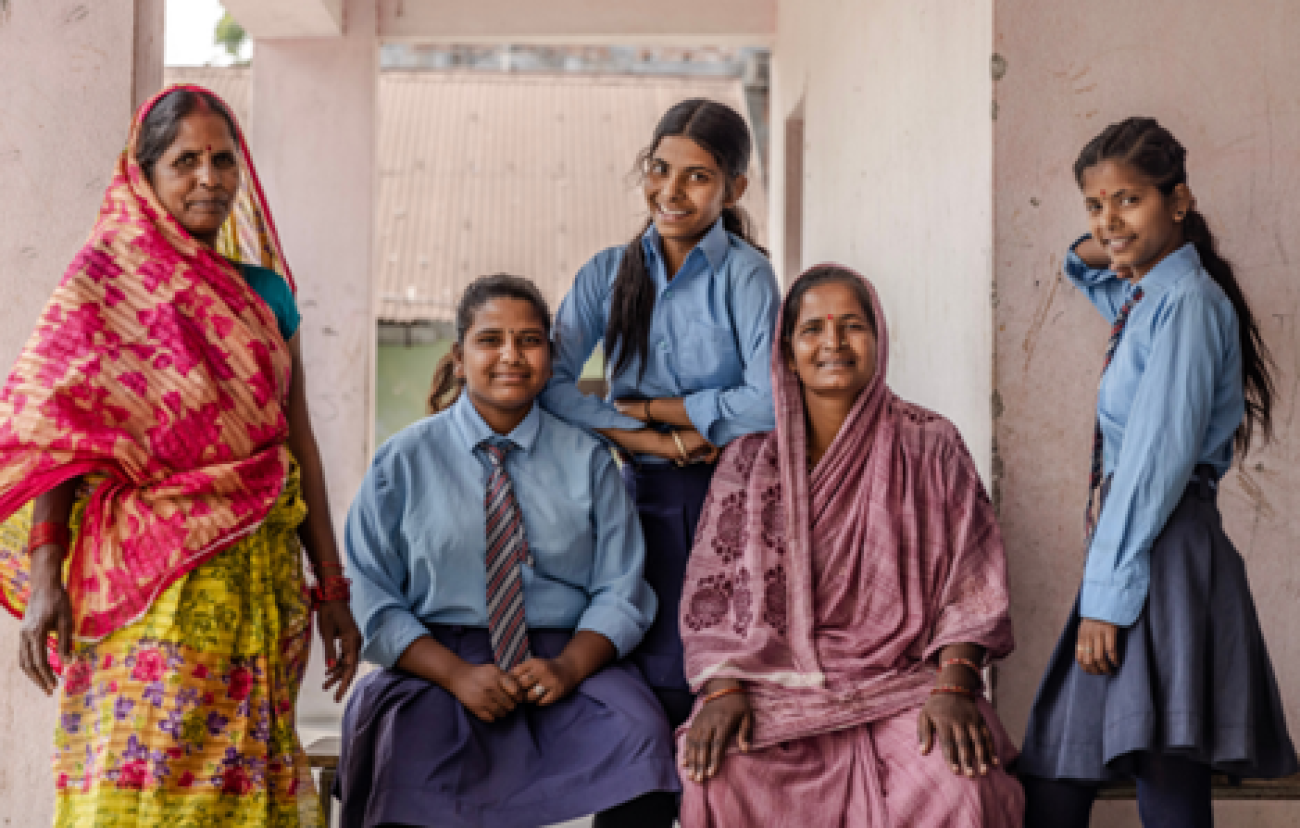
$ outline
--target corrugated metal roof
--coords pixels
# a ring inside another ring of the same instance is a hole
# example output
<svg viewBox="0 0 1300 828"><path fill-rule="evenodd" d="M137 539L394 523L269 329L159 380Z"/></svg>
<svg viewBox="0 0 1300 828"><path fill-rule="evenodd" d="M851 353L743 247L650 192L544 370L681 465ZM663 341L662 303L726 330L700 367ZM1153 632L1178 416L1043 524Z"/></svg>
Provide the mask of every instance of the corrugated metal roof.
<svg viewBox="0 0 1300 828"><path fill-rule="evenodd" d="M387 71L381 74L379 98L379 165L376 305L381 321L450 320L463 286L479 275L503 271L532 278L555 307L568 289L578 268L599 249L628 241L644 218L644 203L630 173L635 156L648 141L658 117L672 104L689 97L711 97L746 112L741 82L729 78ZM249 79L245 69L168 69L168 79L209 85L246 119ZM765 229L766 199L756 164L744 202L761 235Z"/></svg>

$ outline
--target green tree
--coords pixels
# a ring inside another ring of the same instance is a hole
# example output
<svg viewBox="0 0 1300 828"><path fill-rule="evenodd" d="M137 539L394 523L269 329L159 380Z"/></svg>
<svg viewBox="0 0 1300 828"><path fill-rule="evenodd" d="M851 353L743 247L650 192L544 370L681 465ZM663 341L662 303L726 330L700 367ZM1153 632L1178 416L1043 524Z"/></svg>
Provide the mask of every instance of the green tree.
<svg viewBox="0 0 1300 828"><path fill-rule="evenodd" d="M214 44L224 48L234 61L238 61L243 47L247 40L247 33L239 23L227 12L217 24L214 33Z"/></svg>

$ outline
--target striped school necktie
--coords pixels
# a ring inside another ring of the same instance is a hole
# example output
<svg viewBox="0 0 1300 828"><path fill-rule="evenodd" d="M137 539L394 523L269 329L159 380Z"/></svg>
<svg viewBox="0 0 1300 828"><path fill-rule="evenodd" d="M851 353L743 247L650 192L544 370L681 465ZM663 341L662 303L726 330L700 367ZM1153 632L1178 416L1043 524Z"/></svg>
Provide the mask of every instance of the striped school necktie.
<svg viewBox="0 0 1300 828"><path fill-rule="evenodd" d="M523 518L505 463L506 454L518 447L509 440L493 437L480 444L493 464L485 496L487 547L486 560L488 625L496 663L505 672L530 658L525 616L522 573L521 567L528 554Z"/></svg>
<svg viewBox="0 0 1300 828"><path fill-rule="evenodd" d="M1093 510L1103 478L1103 435L1100 423L1100 415L1098 410L1095 421L1093 447L1090 471L1090 484L1088 501L1085 516L1086 539L1090 542L1095 531L1098 516ZM1106 350L1102 371L1103 377L1112 360L1134 306L1143 298L1143 290L1137 286L1131 296L1121 308L1114 322Z"/></svg>

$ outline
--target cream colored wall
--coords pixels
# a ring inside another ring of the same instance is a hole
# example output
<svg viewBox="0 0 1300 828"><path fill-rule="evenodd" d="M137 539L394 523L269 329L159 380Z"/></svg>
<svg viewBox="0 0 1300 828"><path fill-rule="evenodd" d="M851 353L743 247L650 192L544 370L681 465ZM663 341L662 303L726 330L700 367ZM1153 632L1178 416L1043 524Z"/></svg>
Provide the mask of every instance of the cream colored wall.
<svg viewBox="0 0 1300 828"><path fill-rule="evenodd" d="M939 411L958 425L987 481L991 466L992 320L991 304L992 182L991 78L988 67L992 28L992 0L784 0L779 4L773 75L771 172L773 261L783 263L785 122L802 105L805 128L802 265L835 260L865 273L879 288L891 329L891 385L898 394Z"/></svg>
<svg viewBox="0 0 1300 828"><path fill-rule="evenodd" d="M1246 6L1205 0L1096 0L1085 5L997 0L995 49L1005 60L1006 76L996 84L998 115L995 128L997 386L1003 407L996 431L1002 467L1002 516L1011 562L1014 616L1020 647L1000 675L999 708L1019 739L1042 670L1074 596L1082 567L1081 521L1096 384L1108 326L1062 278L1059 270L1066 246L1086 229L1082 206L1069 169L1079 149L1107 124L1134 114L1155 115L1188 146L1191 185L1237 271L1280 367L1276 443L1250 457L1247 472L1230 474L1219 497L1228 530L1243 554L1295 735L1300 735L1300 568L1296 563L1300 501L1300 425L1295 422L1300 345L1300 282L1295 275L1300 256L1300 57L1295 50L1300 8L1293 0L1259 0ZM1300 825L1300 804L1219 805L1220 825L1263 826ZM1099 807L1096 823L1116 827L1137 824L1131 804Z"/></svg>
<svg viewBox="0 0 1300 828"><path fill-rule="evenodd" d="M303 315L302 346L314 430L323 454L334 522L340 534L348 508L369 464L373 417L371 408L375 338L372 297L377 75L378 64L374 0L347 0L344 6L345 34L342 38L259 40L253 72L252 148L299 289L298 302ZM324 659L317 642L298 707L301 721L332 727L341 716L341 708L320 692Z"/></svg>
<svg viewBox="0 0 1300 828"><path fill-rule="evenodd" d="M162 70L162 0L107 0L91 3L74 0L44 0L38 3L0 0L0 129L0 319L0 365L6 375L52 291L91 228L116 157L125 141L134 107ZM51 822L54 785L49 770L55 711L54 703L42 696L16 666L18 622L0 612L0 825L27 828Z"/></svg>

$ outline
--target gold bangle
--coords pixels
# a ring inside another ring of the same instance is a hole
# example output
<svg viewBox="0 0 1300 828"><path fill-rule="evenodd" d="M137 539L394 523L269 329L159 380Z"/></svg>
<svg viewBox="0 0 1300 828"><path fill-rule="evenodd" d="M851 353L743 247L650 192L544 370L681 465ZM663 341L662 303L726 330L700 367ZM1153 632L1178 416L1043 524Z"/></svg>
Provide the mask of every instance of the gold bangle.
<svg viewBox="0 0 1300 828"><path fill-rule="evenodd" d="M670 432L674 441L678 448L681 456L681 460L677 461L679 466L684 465L690 462L690 458L686 451L677 429L671 429Z"/></svg>

